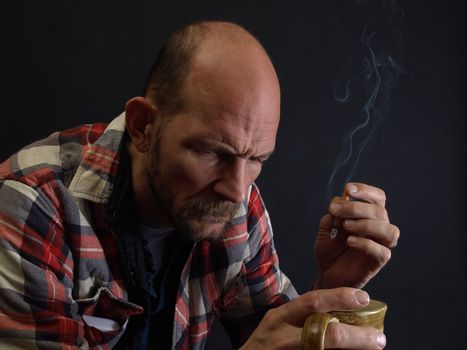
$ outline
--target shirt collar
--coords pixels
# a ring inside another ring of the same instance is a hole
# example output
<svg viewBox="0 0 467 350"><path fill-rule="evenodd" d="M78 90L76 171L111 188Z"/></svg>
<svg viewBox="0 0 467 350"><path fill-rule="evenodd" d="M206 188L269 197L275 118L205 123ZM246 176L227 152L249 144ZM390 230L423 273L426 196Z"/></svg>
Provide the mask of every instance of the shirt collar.
<svg viewBox="0 0 467 350"><path fill-rule="evenodd" d="M68 188L73 196L99 203L105 203L109 200L113 187L113 180L116 175L120 162L120 155L119 151L121 147L125 147L125 138L123 137L125 133L125 113L122 113L110 123L100 137L93 143L88 143L83 146L83 156L80 164Z"/></svg>

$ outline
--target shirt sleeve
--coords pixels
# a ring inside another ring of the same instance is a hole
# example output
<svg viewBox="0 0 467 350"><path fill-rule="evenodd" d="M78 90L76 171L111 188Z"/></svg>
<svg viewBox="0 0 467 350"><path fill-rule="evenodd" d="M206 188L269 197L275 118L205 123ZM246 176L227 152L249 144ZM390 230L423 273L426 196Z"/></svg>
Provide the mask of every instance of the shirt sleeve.
<svg viewBox="0 0 467 350"><path fill-rule="evenodd" d="M243 287L240 291L239 297L235 305L221 320L231 340L233 346L238 347L242 345L252 333L268 310L279 306L297 297L297 293L287 276L279 269L279 260L274 246L272 230L270 219L257 187L253 185L248 205L247 222L249 237L249 256L245 261L243 271Z"/></svg>
<svg viewBox="0 0 467 350"><path fill-rule="evenodd" d="M59 219L59 209L45 193L43 188L33 188L17 181L0 179L0 349L69 349L88 348L82 318L78 316L77 307L72 298L73 278L73 260L63 236L63 227Z"/></svg>

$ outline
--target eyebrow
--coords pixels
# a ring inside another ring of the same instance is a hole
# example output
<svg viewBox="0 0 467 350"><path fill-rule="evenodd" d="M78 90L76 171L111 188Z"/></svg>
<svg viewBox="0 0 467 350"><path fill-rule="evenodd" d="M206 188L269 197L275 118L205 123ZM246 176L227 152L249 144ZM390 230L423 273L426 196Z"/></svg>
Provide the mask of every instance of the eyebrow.
<svg viewBox="0 0 467 350"><path fill-rule="evenodd" d="M234 152L233 147L226 143L221 141L215 140L211 140L204 138L192 137L188 139L183 143L189 146L200 146L211 147L218 151L219 151L240 157L245 159L245 156ZM258 155L252 155L253 158L260 159L261 161L265 161L270 158L273 154L275 150L271 150L273 151Z"/></svg>

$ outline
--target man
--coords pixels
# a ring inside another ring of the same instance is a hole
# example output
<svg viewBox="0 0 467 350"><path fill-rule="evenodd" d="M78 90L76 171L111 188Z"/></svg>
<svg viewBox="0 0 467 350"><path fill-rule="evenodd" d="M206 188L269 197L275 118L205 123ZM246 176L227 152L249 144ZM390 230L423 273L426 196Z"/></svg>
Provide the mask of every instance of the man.
<svg viewBox="0 0 467 350"><path fill-rule="evenodd" d="M95 124L61 132L26 147L0 166L0 348L91 349L201 349L205 348L212 324L218 318L223 323L234 345L243 349L300 349L301 327L310 313L365 306L369 300L368 294L360 289L389 261L391 248L397 243L399 229L389 223L383 191L364 184L347 184L346 191L359 201L343 201L336 197L330 205L330 212L321 221L315 247L318 261L318 277L313 290L300 296L279 268L268 215L254 182L261 170L262 163L273 153L279 120L280 91L274 69L261 44L240 26L222 22L200 22L185 27L173 34L160 53L148 78L144 96L130 99L123 114L107 125ZM380 349L385 346L385 336L374 329L331 323L326 334L325 348ZM343 218L343 231L334 240L329 238L333 217Z"/></svg>

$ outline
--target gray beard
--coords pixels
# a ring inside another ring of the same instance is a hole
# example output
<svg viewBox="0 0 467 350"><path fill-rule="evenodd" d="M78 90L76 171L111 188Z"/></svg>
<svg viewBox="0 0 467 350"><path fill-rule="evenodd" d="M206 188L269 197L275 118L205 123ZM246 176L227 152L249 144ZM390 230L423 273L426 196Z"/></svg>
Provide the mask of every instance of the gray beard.
<svg viewBox="0 0 467 350"><path fill-rule="evenodd" d="M171 223L174 228L186 235L193 241L198 241L203 239L214 240L222 238L224 236L227 226L239 209L240 204L217 199L213 200L207 200L199 198L191 198L182 209L176 211L173 201L174 196L169 190L165 180L161 175L160 168L156 165L153 174L148 173L152 194L159 208ZM224 223L218 231L213 233L199 232L195 227L193 220L201 221L207 224L217 224Z"/></svg>
<svg viewBox="0 0 467 350"><path fill-rule="evenodd" d="M155 158L155 162L152 173L148 171L149 182L153 196L159 208L172 224L174 228L185 234L193 241L198 241L203 239L214 240L222 238L225 233L227 226L232 219L239 208L240 204L218 199L212 200L206 200L199 198L193 198L188 201L184 208L177 211L172 200L176 197L169 189L167 182L162 175L160 164L161 141L163 134L164 124L157 132L153 150ZM196 230L193 219L207 223L216 224L223 222L222 228L213 233L200 232Z"/></svg>

